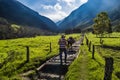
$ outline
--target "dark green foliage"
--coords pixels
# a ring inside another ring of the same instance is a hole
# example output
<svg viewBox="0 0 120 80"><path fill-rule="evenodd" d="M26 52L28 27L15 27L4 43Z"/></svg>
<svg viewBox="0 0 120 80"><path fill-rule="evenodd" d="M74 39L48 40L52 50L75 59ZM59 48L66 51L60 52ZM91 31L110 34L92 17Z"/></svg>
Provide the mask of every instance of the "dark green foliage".
<svg viewBox="0 0 120 80"><path fill-rule="evenodd" d="M100 12L94 20L94 26L93 24L94 32L97 34L102 34L107 32L110 33L112 32L111 23L111 22L109 18L107 13L105 12L101 12L101 14Z"/></svg>
<svg viewBox="0 0 120 80"><path fill-rule="evenodd" d="M34 28L25 26L21 26L14 24L10 24L6 19L2 18L0 18L0 39L9 39L14 38L27 37L31 37L39 35L50 35L54 33L51 32L47 32L49 31L42 30L38 28Z"/></svg>
<svg viewBox="0 0 120 80"><path fill-rule="evenodd" d="M119 24L115 26L114 25L113 31L118 32L120 32L120 24Z"/></svg>
<svg viewBox="0 0 120 80"><path fill-rule="evenodd" d="M112 33L111 22L109 17L107 13L106 12L102 12L98 14L96 18L94 18L94 23L93 26L95 35L96 34L100 34L100 43L103 44L102 38L104 33Z"/></svg>
<svg viewBox="0 0 120 80"><path fill-rule="evenodd" d="M11 37L12 37L12 29L10 25L7 21L6 19L2 18L0 18L0 39L7 39Z"/></svg>
<svg viewBox="0 0 120 80"><path fill-rule="evenodd" d="M69 29L65 30L66 35L67 34L76 33L81 33L81 29L79 28L75 28L73 29Z"/></svg>

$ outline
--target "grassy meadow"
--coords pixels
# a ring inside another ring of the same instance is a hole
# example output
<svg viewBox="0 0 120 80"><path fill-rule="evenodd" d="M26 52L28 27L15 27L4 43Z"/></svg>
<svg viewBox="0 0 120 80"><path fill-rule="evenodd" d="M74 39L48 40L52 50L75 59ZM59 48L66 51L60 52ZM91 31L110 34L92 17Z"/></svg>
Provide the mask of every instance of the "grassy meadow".
<svg viewBox="0 0 120 80"><path fill-rule="evenodd" d="M19 74L27 71L33 69L33 70L37 68L36 67L40 66L43 62L52 57L58 54L59 53L58 50L58 41L61 36L59 35L55 35L57 36L38 36L30 38L24 38L14 39L4 40L0 40L0 80L13 80L17 78L18 80L18 76L17 75ZM26 62L26 46L29 46L30 57L30 61L28 62ZM80 34L72 34L70 35L66 35L66 39L67 38L70 36L72 36L77 39L80 38ZM51 44L52 51L50 53L50 42Z"/></svg>
<svg viewBox="0 0 120 80"><path fill-rule="evenodd" d="M81 45L80 49L80 53L78 58L76 59L75 60L70 66L66 75L65 80L103 80L104 78L104 73L105 61L104 57L112 57L114 60L114 65L113 63L114 69L112 75L112 80L120 80L120 33L112 33L109 38L109 35L104 35L103 40L105 42L103 42L103 47L99 45L101 44L99 43L100 39L96 37L97 36L91 33L87 33L86 35L88 39L88 40L92 42L92 44L96 45L95 48L95 59L92 59L92 52L88 51L88 48L86 44L86 39L84 39L84 43L83 44L85 45ZM104 46L108 46L106 47L104 47Z"/></svg>
<svg viewBox="0 0 120 80"><path fill-rule="evenodd" d="M115 80L119 80L120 79L120 33L112 33L109 38L108 35L105 35L103 38L103 47L98 46L97 48L96 46L96 51L103 57L112 57L114 60L114 65L113 63L114 67L113 74L115 74L119 79L112 79ZM99 40L98 39L100 38L96 38L95 35L89 34L88 37L89 40L93 42L93 44L99 44Z"/></svg>

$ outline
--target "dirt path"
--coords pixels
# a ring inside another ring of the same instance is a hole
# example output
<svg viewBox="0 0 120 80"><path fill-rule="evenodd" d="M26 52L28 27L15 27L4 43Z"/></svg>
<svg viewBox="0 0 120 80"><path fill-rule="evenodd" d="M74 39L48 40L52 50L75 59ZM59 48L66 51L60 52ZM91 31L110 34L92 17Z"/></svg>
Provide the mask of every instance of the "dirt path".
<svg viewBox="0 0 120 80"><path fill-rule="evenodd" d="M37 69L36 74L31 76L31 78L28 78L24 77L29 73L25 73L21 76L24 76L23 78L25 79L23 80L64 80L64 77L66 73L68 70L69 65L72 63L77 56L79 52L79 49L81 42L82 44L83 38L83 37L79 39L81 40L79 40L73 44L73 51L68 51L67 59L67 63L63 63L63 65L60 65L60 61L59 56L54 57L47 61L43 65L38 68Z"/></svg>

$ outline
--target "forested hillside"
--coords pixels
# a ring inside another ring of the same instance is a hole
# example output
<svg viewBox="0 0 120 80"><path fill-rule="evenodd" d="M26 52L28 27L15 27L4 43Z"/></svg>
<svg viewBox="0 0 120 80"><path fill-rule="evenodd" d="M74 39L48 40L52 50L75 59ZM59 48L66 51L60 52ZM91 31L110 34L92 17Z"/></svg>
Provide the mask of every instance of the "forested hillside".
<svg viewBox="0 0 120 80"><path fill-rule="evenodd" d="M44 30L42 30L38 28L34 28L26 26L21 26L14 24L10 24L6 19L2 18L0 18L0 39L9 39L14 38L27 37L31 37L39 35L50 35L54 33Z"/></svg>

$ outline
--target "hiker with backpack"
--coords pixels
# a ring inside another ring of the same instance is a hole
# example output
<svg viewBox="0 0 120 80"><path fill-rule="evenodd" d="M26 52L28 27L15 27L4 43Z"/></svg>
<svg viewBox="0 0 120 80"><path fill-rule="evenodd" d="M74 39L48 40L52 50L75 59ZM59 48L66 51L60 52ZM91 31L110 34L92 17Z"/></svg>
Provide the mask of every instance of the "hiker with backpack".
<svg viewBox="0 0 120 80"><path fill-rule="evenodd" d="M58 42L59 46L60 59L61 66L63 62L62 61L62 55L64 51L65 56L64 57L64 61L66 64L67 54L67 40L65 39L65 35L62 35Z"/></svg>

